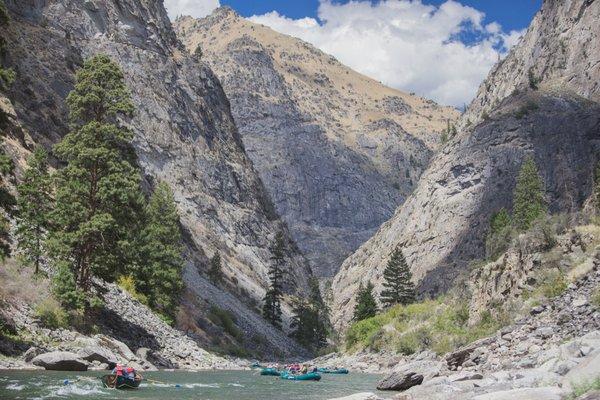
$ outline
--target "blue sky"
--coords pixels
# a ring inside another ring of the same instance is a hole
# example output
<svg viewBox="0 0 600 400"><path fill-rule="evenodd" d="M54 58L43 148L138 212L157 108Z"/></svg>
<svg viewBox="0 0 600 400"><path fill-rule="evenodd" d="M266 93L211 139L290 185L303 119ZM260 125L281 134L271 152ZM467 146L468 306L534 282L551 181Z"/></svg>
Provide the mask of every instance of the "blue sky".
<svg viewBox="0 0 600 400"><path fill-rule="evenodd" d="M442 104L460 107L471 101L481 83L495 64L509 53L510 48L518 43L534 15L541 6L543 0L310 0L164 0L171 18L181 15L190 15L200 18L209 14L218 6L228 5L253 22L265 25L278 32L299 38L332 55L345 65L386 85L407 92L413 92Z"/></svg>
<svg viewBox="0 0 600 400"><path fill-rule="evenodd" d="M484 12L487 20L499 22L505 30L525 29L541 6L542 0L458 0L462 4L470 6ZM248 17L267 13L274 10L290 18L297 19L305 16L316 18L320 0L221 0L221 4L230 6L242 15ZM446 0L423 0L425 4L439 5ZM335 3L347 3L349 0L342 0Z"/></svg>

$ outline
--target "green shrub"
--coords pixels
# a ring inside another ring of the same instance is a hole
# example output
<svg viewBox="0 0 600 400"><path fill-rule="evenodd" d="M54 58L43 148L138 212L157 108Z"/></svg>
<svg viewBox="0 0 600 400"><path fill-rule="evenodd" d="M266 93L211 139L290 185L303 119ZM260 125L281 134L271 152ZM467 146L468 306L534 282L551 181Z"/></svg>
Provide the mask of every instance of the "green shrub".
<svg viewBox="0 0 600 400"><path fill-rule="evenodd" d="M541 282L537 290L540 294L549 299L556 297L562 294L567 289L568 283L564 275L561 271L557 270L549 270L544 273L542 277Z"/></svg>
<svg viewBox="0 0 600 400"><path fill-rule="evenodd" d="M460 301L455 297L441 297L434 300L426 300L406 306L399 305L390 308L385 312L374 317L352 324L346 333L346 348L351 351L368 348L372 350L393 350L406 355L429 349L434 351L438 354L444 354L473 341L490 335L508 321L502 314L494 319L488 310L489 315L483 315L480 322L474 326L468 326L469 314L468 306L464 301Z"/></svg>
<svg viewBox="0 0 600 400"><path fill-rule="evenodd" d="M44 327L51 329L65 328L69 326L69 315L60 305L56 300L50 298L43 301L36 306L34 311L36 316Z"/></svg>
<svg viewBox="0 0 600 400"><path fill-rule="evenodd" d="M593 391L600 390L600 376L593 380L575 385L573 385L573 391L569 397L570 400L577 399L585 394Z"/></svg>
<svg viewBox="0 0 600 400"><path fill-rule="evenodd" d="M235 323L235 319L232 313L227 310L224 310L216 306L212 306L208 315L208 318L214 323L222 327L226 333L235 338L239 340L243 339L243 334L237 327Z"/></svg>
<svg viewBox="0 0 600 400"><path fill-rule="evenodd" d="M130 274L125 276L120 276L117 281L117 285L122 289L128 293L135 299L141 303L147 305L148 301L147 296L137 291L136 286L135 279Z"/></svg>

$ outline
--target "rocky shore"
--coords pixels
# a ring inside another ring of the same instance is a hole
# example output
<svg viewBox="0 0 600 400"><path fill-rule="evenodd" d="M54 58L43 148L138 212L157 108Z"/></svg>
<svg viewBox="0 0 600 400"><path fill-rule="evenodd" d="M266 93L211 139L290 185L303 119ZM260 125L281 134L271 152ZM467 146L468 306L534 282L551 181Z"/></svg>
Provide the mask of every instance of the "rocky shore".
<svg viewBox="0 0 600 400"><path fill-rule="evenodd" d="M379 383L378 389L399 391L394 400L467 400L570 399L575 391L585 391L586 386L600 379L600 308L592 303L592 296L600 285L600 262L596 258L593 270L570 285L562 295L544 304L531 309L530 315L499 331L493 336L480 340L441 357L427 351L407 358L385 353L372 354L362 353L352 355L328 355L315 360L320 365L346 365L358 371L388 373ZM377 394L363 393L346 399L351 400L378 399ZM599 394L592 391L581 399L599 399Z"/></svg>
<svg viewBox="0 0 600 400"><path fill-rule="evenodd" d="M19 333L19 340L0 339L0 353L10 355L0 357L0 369L28 369L39 368L69 370L106 369L110 362L117 362L133 366L141 370L155 370L159 368L196 370L213 369L244 369L248 362L237 359L220 357L205 350L182 332L172 328L149 309L113 284L106 284L104 293L105 309L98 315L95 328L98 332L94 334L86 334L67 329L50 329L43 327L32 309L25 302L12 302L4 312L4 319L10 321L12 330Z"/></svg>

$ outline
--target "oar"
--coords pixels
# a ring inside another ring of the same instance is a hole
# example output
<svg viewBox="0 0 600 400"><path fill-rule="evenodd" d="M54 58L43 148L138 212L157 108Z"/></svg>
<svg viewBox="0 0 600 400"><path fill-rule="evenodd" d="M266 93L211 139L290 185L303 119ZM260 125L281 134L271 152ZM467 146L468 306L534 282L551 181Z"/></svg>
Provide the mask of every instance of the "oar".
<svg viewBox="0 0 600 400"><path fill-rule="evenodd" d="M146 378L145 380L148 382L152 383L156 383L160 384L169 385L169 383L164 382L156 380L154 380ZM179 384L175 384L174 387L179 388L182 386Z"/></svg>
<svg viewBox="0 0 600 400"><path fill-rule="evenodd" d="M64 385L68 385L74 383L76 383L82 380L95 380L95 378L85 377L81 377L74 380L64 379L63 383Z"/></svg>

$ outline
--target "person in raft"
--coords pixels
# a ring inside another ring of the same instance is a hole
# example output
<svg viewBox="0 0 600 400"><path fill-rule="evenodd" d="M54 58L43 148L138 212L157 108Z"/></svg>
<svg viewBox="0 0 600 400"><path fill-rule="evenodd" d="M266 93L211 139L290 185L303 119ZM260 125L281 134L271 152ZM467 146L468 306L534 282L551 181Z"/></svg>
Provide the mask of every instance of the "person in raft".
<svg viewBox="0 0 600 400"><path fill-rule="evenodd" d="M132 367L125 367L119 364L116 364L114 368L112 370L112 374L118 376L123 376L128 379L133 380L135 379L136 373L134 368Z"/></svg>

